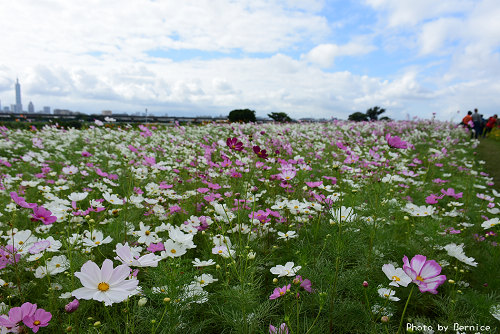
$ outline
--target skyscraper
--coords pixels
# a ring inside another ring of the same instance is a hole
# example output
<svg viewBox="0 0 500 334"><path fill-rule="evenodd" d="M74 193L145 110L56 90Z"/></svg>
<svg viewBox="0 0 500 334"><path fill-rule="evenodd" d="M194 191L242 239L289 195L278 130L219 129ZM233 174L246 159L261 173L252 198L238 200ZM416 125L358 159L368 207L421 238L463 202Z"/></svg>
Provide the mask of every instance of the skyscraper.
<svg viewBox="0 0 500 334"><path fill-rule="evenodd" d="M22 113L23 110L21 100L21 90L19 82L19 80L17 79L15 87L16 95L16 106L15 111L19 113Z"/></svg>
<svg viewBox="0 0 500 334"><path fill-rule="evenodd" d="M35 109L33 104L30 100L28 107L28 113L34 113L35 111Z"/></svg>

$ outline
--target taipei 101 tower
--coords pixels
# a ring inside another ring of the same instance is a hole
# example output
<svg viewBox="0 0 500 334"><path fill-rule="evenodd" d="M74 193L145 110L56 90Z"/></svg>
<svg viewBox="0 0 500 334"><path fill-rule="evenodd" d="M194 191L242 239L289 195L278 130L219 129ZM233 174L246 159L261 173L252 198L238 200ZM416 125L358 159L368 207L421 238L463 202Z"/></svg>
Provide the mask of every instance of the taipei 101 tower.
<svg viewBox="0 0 500 334"><path fill-rule="evenodd" d="M16 110L14 110L18 113L22 113L23 109L22 110L21 95L21 90L19 82L19 80L17 79L15 87L16 95Z"/></svg>

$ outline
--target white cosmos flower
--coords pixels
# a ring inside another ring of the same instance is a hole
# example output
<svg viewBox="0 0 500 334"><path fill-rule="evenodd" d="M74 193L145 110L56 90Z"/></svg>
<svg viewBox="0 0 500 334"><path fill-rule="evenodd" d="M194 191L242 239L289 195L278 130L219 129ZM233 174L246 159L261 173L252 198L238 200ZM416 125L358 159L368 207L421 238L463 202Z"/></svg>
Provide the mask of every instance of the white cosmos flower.
<svg viewBox="0 0 500 334"><path fill-rule="evenodd" d="M200 276L196 276L194 279L196 280L191 283L200 285L200 287L203 287L216 281L218 281L218 279L212 278L214 277L210 274L203 274Z"/></svg>
<svg viewBox="0 0 500 334"><path fill-rule="evenodd" d="M380 297L393 301L399 301L400 299L400 298L393 296L395 295L395 291L390 289L384 288L379 288L378 291Z"/></svg>
<svg viewBox="0 0 500 334"><path fill-rule="evenodd" d="M94 262L88 260L82 267L80 272L76 272L75 276L79 278L84 287L77 289L72 292L73 296L78 299L95 300L104 302L105 306L109 306L114 303L118 303L126 300L129 296L134 295L139 291L137 289L139 281L136 279L128 279L130 271L129 267L125 265L120 265L113 269L113 263L110 259L105 259L100 269Z"/></svg>
<svg viewBox="0 0 500 334"><path fill-rule="evenodd" d="M89 193L88 192L78 193L74 192L67 196L70 201L76 201L74 202L80 201L84 199L88 196Z"/></svg>
<svg viewBox="0 0 500 334"><path fill-rule="evenodd" d="M395 287L402 286L407 287L409 283L413 282L412 281L410 277L404 272L402 268L395 268L394 265L390 264L385 264L382 266L382 270L391 281L392 282L388 284Z"/></svg>
<svg viewBox="0 0 500 334"><path fill-rule="evenodd" d="M192 262L193 266L196 267L201 267L210 266L215 264L214 260L210 259L207 261L201 261L197 258L195 258Z"/></svg>
<svg viewBox="0 0 500 334"><path fill-rule="evenodd" d="M106 201L112 204L118 205L122 205L123 204L123 200L118 197L117 195L108 193L109 192L105 192L104 194L103 192L103 196Z"/></svg>
<svg viewBox="0 0 500 334"><path fill-rule="evenodd" d="M41 266L36 269L34 274L36 278L42 278L47 275L55 275L63 272L69 268L70 266L68 259L63 255L55 256L50 259L52 260L47 261L46 266Z"/></svg>
<svg viewBox="0 0 500 334"><path fill-rule="evenodd" d="M484 229L489 229L500 223L500 222L499 218L493 218L483 222L481 225Z"/></svg>
<svg viewBox="0 0 500 334"><path fill-rule="evenodd" d="M285 233L281 232L278 232L278 239L282 239L287 240L298 237L298 236L295 231L289 231Z"/></svg>
<svg viewBox="0 0 500 334"><path fill-rule="evenodd" d="M176 242L171 239L168 239L164 244L165 251L162 251L160 254L161 258L165 258L170 257L174 258L175 257L179 257L183 255L187 252L187 248L182 244Z"/></svg>
<svg viewBox="0 0 500 334"><path fill-rule="evenodd" d="M287 262L284 266L282 265L278 265L270 269L270 272L275 275L278 275L278 277L289 276L293 276L295 275L297 271L301 269L301 266L294 267L294 262Z"/></svg>
<svg viewBox="0 0 500 334"><path fill-rule="evenodd" d="M357 218L355 213L354 213L352 208L343 206L339 209L333 209L330 211L334 219L337 223L350 222Z"/></svg>
<svg viewBox="0 0 500 334"><path fill-rule="evenodd" d="M447 252L449 256L455 257L455 258L468 265L473 266L477 266L477 263L474 258L466 256L463 249L464 248L464 244L456 245L454 242L443 247Z"/></svg>
<svg viewBox="0 0 500 334"><path fill-rule="evenodd" d="M130 266L139 267L157 267L160 259L153 253L149 253L143 256L139 257L137 253L133 252L129 246L126 242L125 245L117 244L116 247L116 253L118 256L114 258L126 265Z"/></svg>

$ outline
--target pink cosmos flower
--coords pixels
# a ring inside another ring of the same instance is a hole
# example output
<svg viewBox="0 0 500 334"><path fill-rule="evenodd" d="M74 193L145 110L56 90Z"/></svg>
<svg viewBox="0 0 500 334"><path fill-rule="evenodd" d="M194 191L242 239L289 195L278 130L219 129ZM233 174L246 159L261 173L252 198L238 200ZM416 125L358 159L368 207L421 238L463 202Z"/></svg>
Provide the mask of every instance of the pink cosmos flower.
<svg viewBox="0 0 500 334"><path fill-rule="evenodd" d="M147 250L153 253L156 252L160 251L164 251L165 249L164 244L161 242L157 243L150 243L148 247L147 246Z"/></svg>
<svg viewBox="0 0 500 334"><path fill-rule="evenodd" d="M290 290L291 286L291 283L280 288L279 287L275 288L273 292L269 297L270 300L273 300L278 298L284 295Z"/></svg>
<svg viewBox="0 0 500 334"><path fill-rule="evenodd" d="M42 241L35 242L32 247L28 250L30 254L37 254L43 251L51 245L49 244L51 244L49 240L40 240Z"/></svg>
<svg viewBox="0 0 500 334"><path fill-rule="evenodd" d="M238 140L235 136L234 138L227 138L226 143L227 146L232 149L236 151L242 151L243 149L243 143L239 141Z"/></svg>
<svg viewBox="0 0 500 334"><path fill-rule="evenodd" d="M16 192L10 192L11 199L18 205L24 208L33 208L37 206L37 204L35 203L27 203L24 198L24 197L19 196Z"/></svg>
<svg viewBox="0 0 500 334"><path fill-rule="evenodd" d="M452 188L448 188L447 190L441 189L441 193L444 195L452 197L456 199L459 199L463 197L463 192L457 193L454 192L456 191Z"/></svg>
<svg viewBox="0 0 500 334"><path fill-rule="evenodd" d="M52 212L40 206L39 206L32 208L33 212L31 220L34 221L40 221L44 224L47 225L51 224L57 220L57 217L52 215Z"/></svg>
<svg viewBox="0 0 500 334"><path fill-rule="evenodd" d="M10 309L8 313L8 317L5 315L0 316L0 326L7 328L9 332L20 332L20 328L18 326L21 321L23 322L25 326L31 328L34 333L38 332L39 328L48 326L48 322L50 321L52 317L51 313L46 311L43 309L37 309L37 305L27 302L19 307L14 307Z"/></svg>
<svg viewBox="0 0 500 334"><path fill-rule="evenodd" d="M38 332L39 328L48 326L48 324L52 317L51 313L46 311L43 309L37 309L34 313L33 315L28 316L23 319L23 323L28 327L31 328L34 333Z"/></svg>
<svg viewBox="0 0 500 334"><path fill-rule="evenodd" d="M280 328L277 328L274 326L270 324L269 327L269 334L288 334L289 332L289 330L286 324L287 323L283 323L278 327Z"/></svg>
<svg viewBox="0 0 500 334"><path fill-rule="evenodd" d="M440 265L434 260L428 260L424 255L416 255L409 261L406 255L403 258L403 270L412 280L412 282L418 285L419 289L422 293L429 292L433 294L437 294L437 287L446 281L446 275L439 275L442 269Z"/></svg>
<svg viewBox="0 0 500 334"><path fill-rule="evenodd" d="M293 169L285 169L277 176L279 177L284 181L288 181L292 179L296 176L296 171Z"/></svg>
<svg viewBox="0 0 500 334"><path fill-rule="evenodd" d="M5 246L0 246L0 270L4 268L9 264L16 263L14 262L19 262L21 255L17 253L17 249L15 248L11 245L7 245Z"/></svg>
<svg viewBox="0 0 500 334"><path fill-rule="evenodd" d="M323 183L323 181L317 181L315 182L305 182L306 185L312 188L321 186Z"/></svg>
<svg viewBox="0 0 500 334"><path fill-rule="evenodd" d="M131 269L125 265L120 265L113 269L113 262L107 258L103 263L100 269L97 264L89 260L82 267L80 272L76 272L75 276L79 278L83 287L73 291L72 294L75 298L79 299L103 301L106 306L121 302L128 298L128 297L137 293L138 280L134 279L127 280Z"/></svg>
<svg viewBox="0 0 500 334"><path fill-rule="evenodd" d="M393 137L389 134L387 134L386 137L387 142L389 146L393 148L406 149L409 147L407 142L403 141L400 137L396 136Z"/></svg>

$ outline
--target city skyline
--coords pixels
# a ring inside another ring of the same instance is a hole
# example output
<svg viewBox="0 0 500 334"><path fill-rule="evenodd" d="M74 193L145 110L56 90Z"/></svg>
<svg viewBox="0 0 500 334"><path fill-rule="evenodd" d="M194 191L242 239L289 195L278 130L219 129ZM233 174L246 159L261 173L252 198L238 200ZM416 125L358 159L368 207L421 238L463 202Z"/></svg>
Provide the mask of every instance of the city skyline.
<svg viewBox="0 0 500 334"><path fill-rule="evenodd" d="M16 82L14 87L15 93L15 104L11 104L10 107L6 106L3 108L1 102L2 100L0 95L0 112L8 112L21 113L25 112L32 113L36 113L35 108L33 102L30 100L28 104L28 110L23 110L22 102L21 89L21 85L18 78L16 78ZM42 113L50 113L50 106L45 106L37 112Z"/></svg>
<svg viewBox="0 0 500 334"><path fill-rule="evenodd" d="M346 1L332 0L254 0L181 2L168 0L138 2L133 1L86 3L77 3L58 0L47 2L22 0L10 3L0 3L0 10L8 14L2 23L10 27L9 34L0 35L0 44L7 50L23 50L23 52L0 52L0 99L10 101L17 76L24 87L22 93L36 104L93 113L111 109L113 113L134 112L167 113L171 115L227 115L230 110L250 108L262 117L272 112L285 112L293 118L311 117L347 119L349 114L376 106L387 109L386 115L394 119L431 118L434 112L438 119L458 122L468 110L476 108L487 117L497 112L500 102L498 78L500 71L500 4L493 0L445 0L441 1L375 0ZM39 22L39 17L45 17L44 23L19 25L15 22Z"/></svg>

